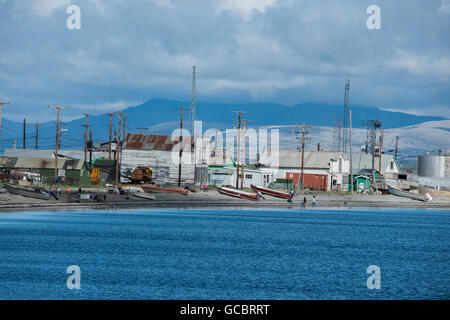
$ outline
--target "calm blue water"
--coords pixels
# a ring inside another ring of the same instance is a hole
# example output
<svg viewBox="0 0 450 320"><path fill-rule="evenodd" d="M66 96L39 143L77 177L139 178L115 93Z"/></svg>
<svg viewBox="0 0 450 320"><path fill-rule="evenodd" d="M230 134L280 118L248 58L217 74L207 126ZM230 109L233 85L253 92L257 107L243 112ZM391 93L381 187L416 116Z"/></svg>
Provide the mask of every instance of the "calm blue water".
<svg viewBox="0 0 450 320"><path fill-rule="evenodd" d="M7 299L375 299L450 299L450 211L424 210L272 210L161 210L0 213L0 299ZM381 290L368 290L366 284L368 265L378 265L381 269ZM81 269L81 290L68 290L66 267L77 264Z"/></svg>

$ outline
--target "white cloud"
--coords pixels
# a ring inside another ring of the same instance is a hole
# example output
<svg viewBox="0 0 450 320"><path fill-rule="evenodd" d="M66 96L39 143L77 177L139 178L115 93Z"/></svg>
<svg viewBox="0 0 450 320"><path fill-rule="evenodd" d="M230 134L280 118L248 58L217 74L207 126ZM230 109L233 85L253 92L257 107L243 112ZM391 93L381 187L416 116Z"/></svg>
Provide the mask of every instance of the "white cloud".
<svg viewBox="0 0 450 320"><path fill-rule="evenodd" d="M171 0L149 0L150 2L154 4L158 7L167 8L174 8L174 6Z"/></svg>
<svg viewBox="0 0 450 320"><path fill-rule="evenodd" d="M403 50L396 50L396 55L386 62L388 66L397 69L402 69L407 71L412 74L417 75L425 76L429 75L434 76L439 76L450 77L450 61L449 57L443 56L438 56L419 54L414 53Z"/></svg>
<svg viewBox="0 0 450 320"><path fill-rule="evenodd" d="M439 7L439 11L442 13L446 14L450 14L450 0L441 0L441 6Z"/></svg>
<svg viewBox="0 0 450 320"><path fill-rule="evenodd" d="M280 0L222 0L218 8L219 12L225 11L229 11L240 16L246 20L250 20L255 13L258 12L264 14L267 10L269 8L277 4Z"/></svg>
<svg viewBox="0 0 450 320"><path fill-rule="evenodd" d="M115 102L105 102L98 104L74 104L72 107L79 110L85 111L89 111L91 112L95 110L95 113L100 114L103 112L108 112L122 110L128 107L142 104L144 102L128 101L117 101Z"/></svg>
<svg viewBox="0 0 450 320"><path fill-rule="evenodd" d="M52 15L54 11L60 7L67 6L71 3L71 0L36 0L35 2L34 0L32 7L31 6L32 11L36 14L44 17L48 17Z"/></svg>

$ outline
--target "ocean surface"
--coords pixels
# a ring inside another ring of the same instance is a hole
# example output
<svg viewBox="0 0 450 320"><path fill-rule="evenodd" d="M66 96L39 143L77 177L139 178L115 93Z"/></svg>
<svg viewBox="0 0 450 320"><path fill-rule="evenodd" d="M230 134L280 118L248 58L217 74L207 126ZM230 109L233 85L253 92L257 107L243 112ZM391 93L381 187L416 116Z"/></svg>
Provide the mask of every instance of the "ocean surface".
<svg viewBox="0 0 450 320"><path fill-rule="evenodd" d="M60 212L26 212L0 213L0 299L450 299L450 211L385 209L301 210L252 209L246 210L153 209L149 210L123 210ZM70 275L66 268L71 265L79 266L81 273L80 281L81 289L68 290L66 283ZM380 289L367 289L367 268L372 264L380 267Z"/></svg>

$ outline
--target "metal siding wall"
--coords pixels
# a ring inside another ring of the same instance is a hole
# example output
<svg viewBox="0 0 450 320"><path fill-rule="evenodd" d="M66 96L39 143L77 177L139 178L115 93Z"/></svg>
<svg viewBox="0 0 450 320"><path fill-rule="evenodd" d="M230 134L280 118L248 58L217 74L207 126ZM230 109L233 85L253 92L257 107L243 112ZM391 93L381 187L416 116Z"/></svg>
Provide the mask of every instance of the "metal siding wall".
<svg viewBox="0 0 450 320"><path fill-rule="evenodd" d="M159 167L168 167L168 175L164 178L158 178L158 173L155 174L155 182L165 184L176 184L178 181L178 164L173 163L172 158L171 151L149 150L133 150L125 149L122 154L121 172L124 173L128 168L132 171L139 166L147 166L156 169ZM194 183L194 165L186 164L188 165L182 164L182 183Z"/></svg>

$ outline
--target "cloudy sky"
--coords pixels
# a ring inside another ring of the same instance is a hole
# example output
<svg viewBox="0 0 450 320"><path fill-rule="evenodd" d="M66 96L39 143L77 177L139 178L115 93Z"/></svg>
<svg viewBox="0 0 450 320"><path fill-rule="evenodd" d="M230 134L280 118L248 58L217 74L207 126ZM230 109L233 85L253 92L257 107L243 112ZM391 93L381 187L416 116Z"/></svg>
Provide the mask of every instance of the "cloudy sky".
<svg viewBox="0 0 450 320"><path fill-rule="evenodd" d="M0 97L13 103L4 109L4 117L11 119L49 120L54 118L54 112L47 108L47 104L64 104L70 107L64 112L66 119L79 117L86 112L98 114L138 104L155 97L189 101L192 66L196 64L198 73L198 100L230 103L273 102L291 105L307 102L343 103L345 79L351 80L350 104L405 111L409 113L450 116L450 0L369 0L330 0L312 1L290 0L100 0L0 0ZM66 26L67 8L72 3L81 8L81 30L69 30ZM366 25L368 5L377 4L381 10L381 30L369 30Z"/></svg>

